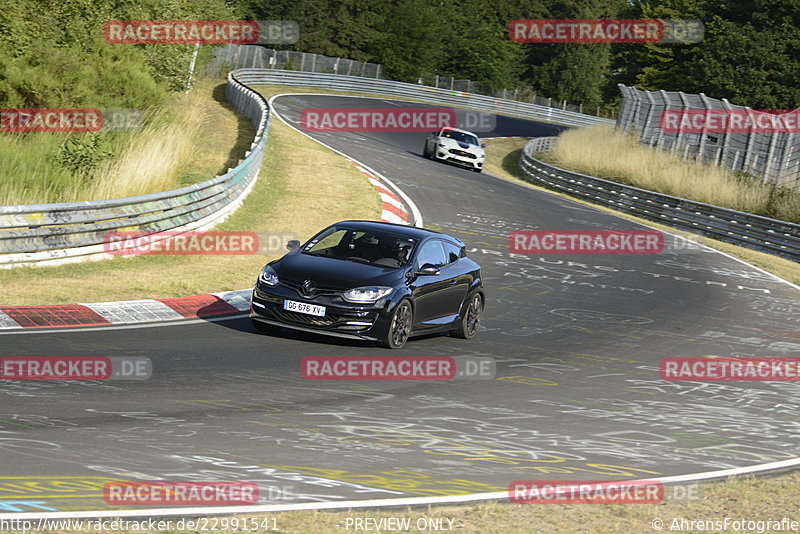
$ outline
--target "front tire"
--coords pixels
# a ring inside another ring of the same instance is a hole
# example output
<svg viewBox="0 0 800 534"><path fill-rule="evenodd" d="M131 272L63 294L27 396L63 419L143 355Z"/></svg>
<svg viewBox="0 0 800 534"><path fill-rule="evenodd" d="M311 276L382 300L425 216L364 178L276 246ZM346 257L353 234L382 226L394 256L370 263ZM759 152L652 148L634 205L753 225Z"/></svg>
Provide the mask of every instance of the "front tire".
<svg viewBox="0 0 800 534"><path fill-rule="evenodd" d="M397 349L403 347L410 336L413 325L413 310L408 300L402 300L395 308L392 314L389 324L389 329L385 338L381 343L384 348Z"/></svg>
<svg viewBox="0 0 800 534"><path fill-rule="evenodd" d="M476 334L479 327L484 305L483 301L483 297L481 293L476 293L471 296L463 317L459 320L457 328L453 329L450 333L452 336L464 339L472 339Z"/></svg>

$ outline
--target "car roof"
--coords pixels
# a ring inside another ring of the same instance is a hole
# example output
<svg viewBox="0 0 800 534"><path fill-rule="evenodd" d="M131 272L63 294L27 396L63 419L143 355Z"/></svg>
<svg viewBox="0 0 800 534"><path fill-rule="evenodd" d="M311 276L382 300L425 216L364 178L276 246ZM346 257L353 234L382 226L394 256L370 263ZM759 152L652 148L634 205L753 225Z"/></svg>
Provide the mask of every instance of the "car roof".
<svg viewBox="0 0 800 534"><path fill-rule="evenodd" d="M396 234L421 240L430 237L446 238L464 247L463 242L457 238L447 234L413 226L401 224L374 221L358 220L344 220L336 223L330 226L346 225L352 228L365 231L389 231Z"/></svg>

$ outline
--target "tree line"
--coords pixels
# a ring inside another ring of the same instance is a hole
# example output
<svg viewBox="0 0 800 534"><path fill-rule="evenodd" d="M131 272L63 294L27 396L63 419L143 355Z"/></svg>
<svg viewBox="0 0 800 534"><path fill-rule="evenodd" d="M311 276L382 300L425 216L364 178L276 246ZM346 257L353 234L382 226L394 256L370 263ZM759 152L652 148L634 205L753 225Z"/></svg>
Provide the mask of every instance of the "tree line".
<svg viewBox="0 0 800 534"><path fill-rule="evenodd" d="M615 107L621 98L616 84L621 83L645 89L700 93L760 109L794 109L800 107L800 0L512 0L248 0L245 9L257 19L282 18L300 22L300 39L291 49L384 64L387 78L413 82L430 73L475 81L483 92L493 93L501 89L526 89L542 96L590 106ZM510 42L507 32L508 22L518 19L700 19L705 25L705 39L695 44L526 44Z"/></svg>
<svg viewBox="0 0 800 534"><path fill-rule="evenodd" d="M301 28L298 42L284 48L383 64L387 78L412 82L436 74L475 81L480 92L493 93L501 89L518 89L569 102L612 108L619 102L618 82L644 89L698 92L758 109L792 109L800 107L800 0L536 0L227 0L0 0L0 107L121 106L142 108L156 103L166 92L183 88L192 45L111 45L102 40L102 25L109 20L248 19L297 21ZM527 44L512 42L507 35L508 22L518 19L604 19L700 19L705 25L705 39L695 44Z"/></svg>

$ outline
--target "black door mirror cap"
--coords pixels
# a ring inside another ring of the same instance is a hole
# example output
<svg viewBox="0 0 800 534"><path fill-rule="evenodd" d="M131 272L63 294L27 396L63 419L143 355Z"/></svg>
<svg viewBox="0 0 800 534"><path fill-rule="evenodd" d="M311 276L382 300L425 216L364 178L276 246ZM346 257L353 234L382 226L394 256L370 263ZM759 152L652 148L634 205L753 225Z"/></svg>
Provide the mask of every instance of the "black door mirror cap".
<svg viewBox="0 0 800 534"><path fill-rule="evenodd" d="M416 271L416 274L421 275L439 275L440 269L434 265L429 263L426 263Z"/></svg>

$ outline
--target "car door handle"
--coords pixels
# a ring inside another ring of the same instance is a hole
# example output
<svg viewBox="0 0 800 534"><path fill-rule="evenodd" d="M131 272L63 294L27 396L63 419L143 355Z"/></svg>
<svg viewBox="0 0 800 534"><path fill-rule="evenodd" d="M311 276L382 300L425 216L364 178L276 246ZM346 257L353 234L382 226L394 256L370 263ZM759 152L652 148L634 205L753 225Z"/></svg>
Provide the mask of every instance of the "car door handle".
<svg viewBox="0 0 800 534"><path fill-rule="evenodd" d="M450 281L449 286L455 286L457 284L457 280L451 280L451 283Z"/></svg>

